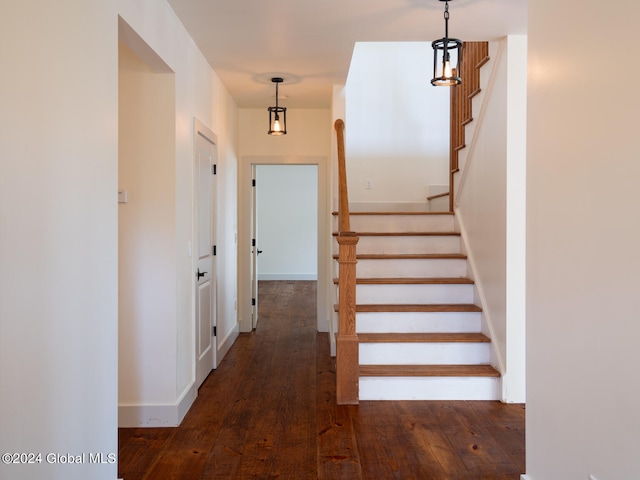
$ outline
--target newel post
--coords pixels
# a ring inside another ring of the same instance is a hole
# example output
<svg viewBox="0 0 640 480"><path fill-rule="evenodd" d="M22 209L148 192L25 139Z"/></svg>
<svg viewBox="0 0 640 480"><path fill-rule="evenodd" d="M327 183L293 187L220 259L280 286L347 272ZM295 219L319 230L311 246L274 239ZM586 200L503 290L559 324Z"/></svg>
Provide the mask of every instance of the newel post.
<svg viewBox="0 0 640 480"><path fill-rule="evenodd" d="M359 238L354 232L341 232L337 238L339 246L339 256L338 260L339 266L339 325L336 343L336 382L337 404L359 404L359 346L356 331L356 248Z"/></svg>

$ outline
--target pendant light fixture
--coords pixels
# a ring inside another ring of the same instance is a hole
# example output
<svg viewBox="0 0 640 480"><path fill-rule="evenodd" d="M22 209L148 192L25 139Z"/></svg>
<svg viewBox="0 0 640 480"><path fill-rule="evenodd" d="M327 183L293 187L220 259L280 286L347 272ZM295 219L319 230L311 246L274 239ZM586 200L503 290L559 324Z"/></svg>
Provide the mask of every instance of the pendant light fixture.
<svg viewBox="0 0 640 480"><path fill-rule="evenodd" d="M276 136L279 135L284 135L287 133L286 126L286 107L278 107L278 85L283 82L283 78L279 77L275 77L270 80L276 85L276 95L275 93L276 103L275 107L268 107L269 115L269 127L268 134Z"/></svg>
<svg viewBox="0 0 640 480"><path fill-rule="evenodd" d="M433 77L431 81L432 85L437 86L454 86L463 82L459 76L460 69L459 69L462 53L462 42L454 38L449 38L448 26L449 16L449 9L448 2L451 0L439 0L445 2L445 9L444 13L445 25L445 37L432 42L434 53L433 58L434 62L433 67Z"/></svg>

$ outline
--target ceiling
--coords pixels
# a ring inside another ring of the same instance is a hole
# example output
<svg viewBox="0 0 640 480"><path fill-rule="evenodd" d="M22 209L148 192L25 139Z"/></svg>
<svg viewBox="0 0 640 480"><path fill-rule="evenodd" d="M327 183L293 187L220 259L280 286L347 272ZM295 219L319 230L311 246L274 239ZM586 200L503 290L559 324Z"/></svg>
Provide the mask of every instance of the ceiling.
<svg viewBox="0 0 640 480"><path fill-rule="evenodd" d="M274 102L275 90L270 78L278 76L285 78L280 88L281 105L296 108L328 108L331 104L332 86L345 84L355 42L431 41L444 36L443 0L167 0L170 4L237 104L241 108L265 108ZM491 40L510 34L526 34L527 20L527 0L449 0L450 17L449 24L450 36L466 40Z"/></svg>

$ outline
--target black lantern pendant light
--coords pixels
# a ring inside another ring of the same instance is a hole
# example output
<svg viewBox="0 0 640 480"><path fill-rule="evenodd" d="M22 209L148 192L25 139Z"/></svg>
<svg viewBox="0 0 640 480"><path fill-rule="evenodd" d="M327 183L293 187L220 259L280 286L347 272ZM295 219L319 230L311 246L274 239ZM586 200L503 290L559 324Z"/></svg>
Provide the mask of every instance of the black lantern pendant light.
<svg viewBox="0 0 640 480"><path fill-rule="evenodd" d="M284 135L287 133L286 126L286 107L278 107L278 85L283 82L283 78L275 77L270 80L276 85L276 107L268 107L269 115L269 128L268 135Z"/></svg>
<svg viewBox="0 0 640 480"><path fill-rule="evenodd" d="M432 42L432 46L434 51L433 77L431 81L432 85L437 86L452 86L460 84L462 81L459 75L460 69L459 69L462 53L462 42L454 38L449 38L448 28L449 12L448 4L449 0L439 0L445 2L445 9L444 13L445 25L445 37Z"/></svg>

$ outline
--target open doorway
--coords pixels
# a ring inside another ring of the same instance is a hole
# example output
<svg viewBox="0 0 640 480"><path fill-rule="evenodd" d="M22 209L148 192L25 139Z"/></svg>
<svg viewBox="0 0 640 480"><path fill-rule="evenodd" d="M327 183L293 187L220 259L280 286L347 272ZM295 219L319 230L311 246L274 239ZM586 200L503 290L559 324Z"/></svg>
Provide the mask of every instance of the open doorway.
<svg viewBox="0 0 640 480"><path fill-rule="evenodd" d="M253 298L257 298L252 279L257 279L257 273L253 274L255 263L253 259L257 257L257 250L263 250L262 258L267 251L261 246L254 246L252 234L254 230L253 222L256 217L253 213L258 207L254 207L255 193L252 185L256 168L263 166L315 166L316 171L317 199L316 209L317 239L316 261L317 269L317 329L322 332L328 331L331 312L329 305L331 255L330 242L330 227L328 157L322 156L243 156L241 160L241 167L239 173L239 184L238 263L239 267L238 312L240 331L249 333L253 328L252 316L253 310Z"/></svg>
<svg viewBox="0 0 640 480"><path fill-rule="evenodd" d="M318 165L274 165L253 165L252 222L252 327L256 328L259 318L259 286L265 282L292 281L318 281Z"/></svg>

